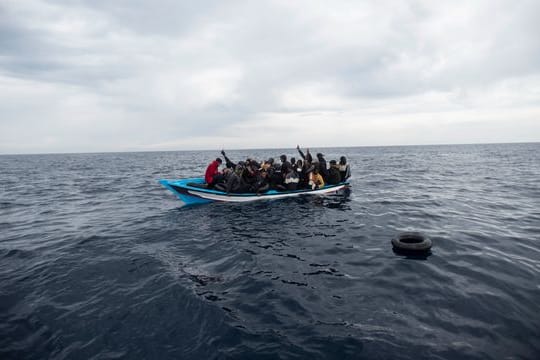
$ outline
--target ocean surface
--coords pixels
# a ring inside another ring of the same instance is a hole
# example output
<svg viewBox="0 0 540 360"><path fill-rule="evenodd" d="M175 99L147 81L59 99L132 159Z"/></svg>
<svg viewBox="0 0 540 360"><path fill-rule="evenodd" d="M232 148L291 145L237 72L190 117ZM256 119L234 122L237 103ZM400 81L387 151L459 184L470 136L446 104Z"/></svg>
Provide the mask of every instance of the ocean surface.
<svg viewBox="0 0 540 360"><path fill-rule="evenodd" d="M0 359L483 359L540 359L540 143L528 144L338 148L311 149L325 153L327 161L347 155L353 174L350 196L305 197L237 204L219 203L186 207L157 180L201 176L208 162L219 155L219 151L34 155L0 156ZM392 251L391 239L403 231L421 231L433 240L432 254L424 258L400 256ZM282 153L299 158L294 148L278 150L228 151L230 159L279 157Z"/></svg>

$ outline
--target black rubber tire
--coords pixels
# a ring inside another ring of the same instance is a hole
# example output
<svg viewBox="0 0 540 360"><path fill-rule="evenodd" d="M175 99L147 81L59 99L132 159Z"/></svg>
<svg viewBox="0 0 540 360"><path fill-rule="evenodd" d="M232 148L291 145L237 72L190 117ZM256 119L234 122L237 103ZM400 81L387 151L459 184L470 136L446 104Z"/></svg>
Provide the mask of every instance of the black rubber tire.
<svg viewBox="0 0 540 360"><path fill-rule="evenodd" d="M412 253L424 253L429 252L432 246L432 241L426 236L421 233L417 232L403 232L396 237L392 239L393 249L397 251Z"/></svg>

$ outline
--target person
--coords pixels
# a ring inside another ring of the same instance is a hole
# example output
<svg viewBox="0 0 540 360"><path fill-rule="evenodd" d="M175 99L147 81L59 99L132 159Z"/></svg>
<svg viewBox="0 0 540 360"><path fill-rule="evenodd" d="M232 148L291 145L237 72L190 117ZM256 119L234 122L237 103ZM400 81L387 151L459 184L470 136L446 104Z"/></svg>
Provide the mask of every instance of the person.
<svg viewBox="0 0 540 360"><path fill-rule="evenodd" d="M281 166L278 164L274 164L269 170L268 174L269 176L270 188L275 190L282 191L287 189L284 185L284 177L282 173L281 172Z"/></svg>
<svg viewBox="0 0 540 360"><path fill-rule="evenodd" d="M262 165L260 170L264 170L268 172L271 168L273 166L274 160L273 158L269 158L268 160L264 161Z"/></svg>
<svg viewBox="0 0 540 360"><path fill-rule="evenodd" d="M258 170L260 166L255 160L248 158L245 163L244 172L243 170L242 177L243 182L246 186L246 191L249 192L256 182L258 177Z"/></svg>
<svg viewBox="0 0 540 360"><path fill-rule="evenodd" d="M295 170L290 166L286 169L286 173L284 183L287 190L297 190L299 181L299 177Z"/></svg>
<svg viewBox="0 0 540 360"><path fill-rule="evenodd" d="M330 167L328 171L327 183L333 185L339 184L341 181L341 175L336 161L334 160L329 161Z"/></svg>
<svg viewBox="0 0 540 360"><path fill-rule="evenodd" d="M304 154L300 148L298 144L297 147L297 149L299 153L303 160L311 164L313 161L312 155L310 154L309 149L306 149L306 155L304 155Z"/></svg>
<svg viewBox="0 0 540 360"><path fill-rule="evenodd" d="M339 168L341 178L341 182L346 182L347 180L351 175L350 171L350 167L345 156L342 156L340 157Z"/></svg>
<svg viewBox="0 0 540 360"><path fill-rule="evenodd" d="M224 150L221 150L221 154L222 154L226 162L226 167L234 170L237 164L233 163L226 155Z"/></svg>
<svg viewBox="0 0 540 360"><path fill-rule="evenodd" d="M263 170L259 171L257 175L257 179L255 183L253 184L251 188L251 192L253 192L259 195L264 192L268 191L270 187L267 171L263 169Z"/></svg>
<svg viewBox="0 0 540 360"><path fill-rule="evenodd" d="M309 184L313 190L322 188L325 185L324 180L319 172L318 167L313 166L308 170L312 170L309 173Z"/></svg>
<svg viewBox="0 0 540 360"><path fill-rule="evenodd" d="M287 171L288 168L291 167L291 163L288 161L287 160L287 156L285 155L281 155L280 158L281 164L281 168L280 170L284 177L286 175Z"/></svg>
<svg viewBox="0 0 540 360"><path fill-rule="evenodd" d="M245 169L243 165L238 164L233 172L229 176L227 182L225 186L225 192L228 194L232 192L235 193L241 193L248 189L242 176Z"/></svg>
<svg viewBox="0 0 540 360"><path fill-rule="evenodd" d="M226 191L226 185L231 174L232 174L233 170L230 168L224 168L221 177L220 176L218 180L215 181L214 186L215 189L221 191Z"/></svg>
<svg viewBox="0 0 540 360"><path fill-rule="evenodd" d="M209 164L205 172L205 181L208 186L208 188L212 188L214 185L218 175L220 174L219 170L219 166L222 164L222 160L219 158L217 158Z"/></svg>
<svg viewBox="0 0 540 360"><path fill-rule="evenodd" d="M322 176L325 181L327 181L328 176L328 172L326 160L324 159L324 155L321 153L317 153L316 155L318 163L319 163L319 172Z"/></svg>
<svg viewBox="0 0 540 360"><path fill-rule="evenodd" d="M298 188L301 189L306 188L308 187L308 183L309 181L307 171L306 173L307 168L302 161L302 160L298 159L296 163L296 173L298 174L299 178Z"/></svg>

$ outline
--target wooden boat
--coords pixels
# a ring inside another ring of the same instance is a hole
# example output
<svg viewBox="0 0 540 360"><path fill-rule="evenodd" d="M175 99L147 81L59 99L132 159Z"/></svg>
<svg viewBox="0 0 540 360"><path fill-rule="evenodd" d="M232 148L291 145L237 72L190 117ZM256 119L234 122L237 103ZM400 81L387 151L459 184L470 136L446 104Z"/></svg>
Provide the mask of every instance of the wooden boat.
<svg viewBox="0 0 540 360"><path fill-rule="evenodd" d="M322 188L313 190L311 189L303 189L291 191L284 191L270 190L266 192L258 194L252 193L228 193L214 189L207 189L203 178L186 178L188 179L170 180L164 179L160 180L161 184L173 193L186 204L197 204L208 203L216 201L225 202L244 202L261 200L276 199L305 195L319 195L336 193L349 188L349 183L342 183L335 185L327 185Z"/></svg>

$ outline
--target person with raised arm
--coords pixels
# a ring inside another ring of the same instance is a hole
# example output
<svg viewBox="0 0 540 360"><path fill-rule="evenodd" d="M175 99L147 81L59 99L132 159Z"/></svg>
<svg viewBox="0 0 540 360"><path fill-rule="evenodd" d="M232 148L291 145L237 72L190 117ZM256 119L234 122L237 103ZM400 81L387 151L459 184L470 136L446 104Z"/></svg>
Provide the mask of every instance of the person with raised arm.
<svg viewBox="0 0 540 360"><path fill-rule="evenodd" d="M304 154L300 148L298 144L297 147L296 147L300 155L304 161L307 161L310 165L313 161L313 160L312 156L309 151L309 147L307 150L306 148L306 155L304 155Z"/></svg>
<svg viewBox="0 0 540 360"><path fill-rule="evenodd" d="M226 155L224 150L221 150L221 154L222 154L226 162L226 167L234 170L235 169L237 164L232 162Z"/></svg>

